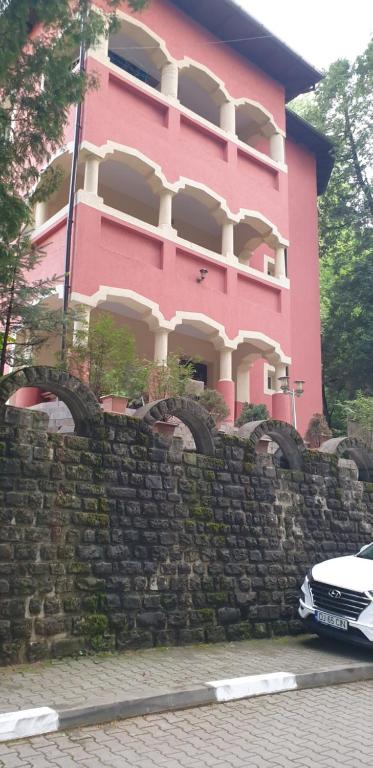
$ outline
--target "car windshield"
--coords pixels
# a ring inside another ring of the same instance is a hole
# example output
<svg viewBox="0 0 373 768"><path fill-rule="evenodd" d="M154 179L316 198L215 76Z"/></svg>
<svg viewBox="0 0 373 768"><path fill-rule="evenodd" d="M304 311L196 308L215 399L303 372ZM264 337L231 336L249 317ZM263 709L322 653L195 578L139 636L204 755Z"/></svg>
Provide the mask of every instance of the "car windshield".
<svg viewBox="0 0 373 768"><path fill-rule="evenodd" d="M370 560L373 560L373 543L369 545L368 545L366 549L364 551L357 554L357 557Z"/></svg>

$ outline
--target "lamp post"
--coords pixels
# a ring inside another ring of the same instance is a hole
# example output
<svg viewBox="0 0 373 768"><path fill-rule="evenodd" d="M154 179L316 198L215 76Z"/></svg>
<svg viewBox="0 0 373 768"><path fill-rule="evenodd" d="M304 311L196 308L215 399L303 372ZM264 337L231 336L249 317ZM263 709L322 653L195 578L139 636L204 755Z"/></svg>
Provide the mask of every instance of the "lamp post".
<svg viewBox="0 0 373 768"><path fill-rule="evenodd" d="M289 376L283 376L278 378L281 383L280 386L283 394L291 396L292 422L295 429L297 428L296 408L295 398L299 397L303 394L305 381L303 380L295 380L293 384L293 388L290 387L289 382Z"/></svg>

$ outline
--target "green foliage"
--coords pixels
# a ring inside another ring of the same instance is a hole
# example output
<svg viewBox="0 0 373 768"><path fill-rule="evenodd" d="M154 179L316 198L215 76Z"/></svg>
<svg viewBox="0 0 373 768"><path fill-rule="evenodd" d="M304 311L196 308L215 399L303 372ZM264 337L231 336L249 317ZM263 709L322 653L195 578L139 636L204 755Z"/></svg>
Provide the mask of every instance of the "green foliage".
<svg viewBox="0 0 373 768"><path fill-rule="evenodd" d="M194 373L194 361L190 359L186 361L181 362L181 353L176 352L170 354L167 358L164 365L160 365L155 362L146 360L142 361L142 368L144 372L145 382L144 391L147 391L149 400L157 400L175 396L182 396L186 394L188 384Z"/></svg>
<svg viewBox="0 0 373 768"><path fill-rule="evenodd" d="M270 418L268 410L265 404L258 404L244 403L243 408L239 417L234 424L238 427L242 426L249 422L255 421L266 420Z"/></svg>
<svg viewBox="0 0 373 768"><path fill-rule="evenodd" d="M78 329L73 335L70 331L70 341L68 345L68 360L69 368L79 377L83 379L87 377L90 388L99 397L105 394L123 395L131 400L140 397L146 382L146 374L137 358L135 350L135 340L126 325L117 325L112 315L108 313L101 313L96 317L92 318L90 324L82 320Z"/></svg>
<svg viewBox="0 0 373 768"><path fill-rule="evenodd" d="M73 70L71 65L77 54L82 39L86 47L94 46L102 35L107 35L115 22L115 8L125 5L124 0L107 0L111 12L107 18L95 11L87 0L2 0L0 4L0 183L0 265L11 261L10 247L25 225L32 225L32 209L36 200L45 199L58 183L59 173L52 169L44 173L40 172L63 143L64 129L71 106L81 101L87 89L96 85L96 80L93 76ZM147 3L142 0L128 0L128 8L138 10Z"/></svg>
<svg viewBox="0 0 373 768"><path fill-rule="evenodd" d="M199 404L203 406L209 413L216 423L219 423L229 416L229 409L221 393L220 394L217 390L205 388L200 394L198 400Z"/></svg>
<svg viewBox="0 0 373 768"><path fill-rule="evenodd" d="M344 412L349 424L354 427L353 434L364 442L372 449L373 447L373 396L366 397L362 392L358 392L355 399L344 404Z"/></svg>
<svg viewBox="0 0 373 768"><path fill-rule="evenodd" d="M335 167L327 190L319 201L321 273L321 308L323 335L324 410L329 424L337 433L345 427L345 419L341 405L346 399L353 399L359 390L369 395L373 392L373 231L372 227L373 205L371 178L373 163L373 144L371 127L373 119L373 42L353 64L343 59L332 64L324 80L317 87L315 95L295 101L294 107L300 114L333 139L335 150Z"/></svg>
<svg viewBox="0 0 373 768"><path fill-rule="evenodd" d="M0 262L0 326L2 330L0 334L0 375L4 374L5 365L18 366L29 363L32 357L32 353L44 343L48 334L57 333L61 327L61 314L51 309L46 301L54 290L55 276L51 279L30 279L30 274L38 265L43 257L43 252L32 244L30 238L27 234L22 234L8 246L8 257L6 261Z"/></svg>

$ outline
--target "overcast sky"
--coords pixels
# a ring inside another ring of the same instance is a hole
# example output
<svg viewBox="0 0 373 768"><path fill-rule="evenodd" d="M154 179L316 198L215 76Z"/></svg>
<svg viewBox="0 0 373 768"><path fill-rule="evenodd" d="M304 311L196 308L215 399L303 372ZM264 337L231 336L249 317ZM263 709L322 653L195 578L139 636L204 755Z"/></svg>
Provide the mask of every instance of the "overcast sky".
<svg viewBox="0 0 373 768"><path fill-rule="evenodd" d="M363 51L373 33L373 0L307 0L246 0L235 0L244 8L305 59L319 69L326 69L330 63L338 58L345 57L351 60Z"/></svg>

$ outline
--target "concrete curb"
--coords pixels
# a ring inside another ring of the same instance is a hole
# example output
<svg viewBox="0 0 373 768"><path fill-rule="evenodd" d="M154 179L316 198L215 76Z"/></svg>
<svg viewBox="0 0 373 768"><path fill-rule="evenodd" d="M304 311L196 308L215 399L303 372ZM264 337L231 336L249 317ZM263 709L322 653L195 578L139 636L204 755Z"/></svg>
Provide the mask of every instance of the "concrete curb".
<svg viewBox="0 0 373 768"><path fill-rule="evenodd" d="M0 714L0 742L4 742L67 729L125 719L139 716L183 709L265 695L369 680L373 680L373 663L363 663L304 673L278 672L209 682L178 689L150 691L148 695L138 697L129 695L106 701L99 700L81 706L54 708L43 707Z"/></svg>

